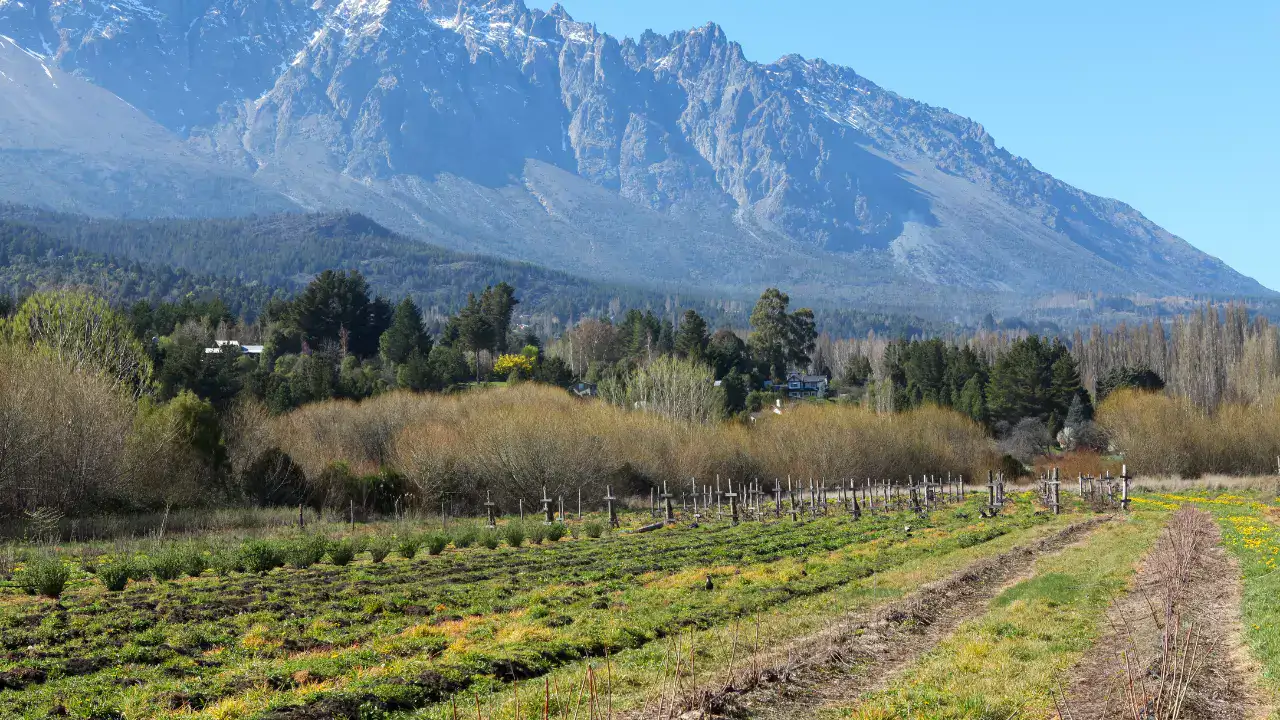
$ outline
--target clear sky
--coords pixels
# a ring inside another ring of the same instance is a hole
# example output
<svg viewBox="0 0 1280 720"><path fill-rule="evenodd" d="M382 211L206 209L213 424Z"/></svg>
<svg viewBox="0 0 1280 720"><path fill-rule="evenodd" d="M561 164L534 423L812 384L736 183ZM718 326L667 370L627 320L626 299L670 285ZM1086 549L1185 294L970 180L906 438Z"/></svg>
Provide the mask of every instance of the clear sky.
<svg viewBox="0 0 1280 720"><path fill-rule="evenodd" d="M1164 0L1077 0L1068 4L1019 0L898 0L871 3L855 0L561 0L571 15L614 35L636 37L647 28L663 33L716 21L753 61L770 62L790 52L846 65L888 90L965 115L983 124L1000 145L1059 178L1088 191L1128 202L1160 225L1274 289L1280 290L1280 61L1280 0ZM525 0L531 6L549 7L547 0Z"/></svg>

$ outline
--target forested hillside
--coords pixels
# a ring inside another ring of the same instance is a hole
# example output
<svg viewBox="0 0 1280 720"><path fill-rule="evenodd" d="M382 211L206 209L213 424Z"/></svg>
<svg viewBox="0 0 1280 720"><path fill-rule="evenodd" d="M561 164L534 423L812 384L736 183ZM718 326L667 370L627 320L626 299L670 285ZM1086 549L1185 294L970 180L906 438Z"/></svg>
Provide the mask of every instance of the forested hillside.
<svg viewBox="0 0 1280 720"><path fill-rule="evenodd" d="M287 214L231 219L179 219L117 220L94 218L15 205L0 205L0 219L13 234L41 238L38 251L21 252L23 266L4 269L5 288L12 295L43 284L21 281L22 277L61 279L61 283L90 285L119 302L173 300L204 285L226 289L219 293L235 315L253 319L273 293L294 294L326 268L358 269L377 293L394 300L408 296L431 317L442 318L464 306L468 292L504 281L521 289L520 314L531 321L538 319L542 333L553 336L566 328L568 322L584 317L620 317L629 309L648 310L672 320L685 309L695 309L715 326L745 327L753 298L718 297L687 291L664 292L618 284L595 282L525 263L452 251L400 235L358 214ZM945 330L945 325L907 316L815 305L819 329L837 337L861 336L871 331L898 336ZM94 264L131 267L131 272L158 276L156 280L128 283L122 278L105 281ZM76 258L73 266L64 261L48 264L61 255ZM167 273L186 280L160 281ZM172 291L151 289L173 285Z"/></svg>
<svg viewBox="0 0 1280 720"><path fill-rule="evenodd" d="M231 317L255 320L273 297L283 297L283 291L265 283L240 281L223 276L194 272L159 264L134 261L71 246L30 225L0 220L0 303L9 303L42 289L72 286L90 287L98 294L122 305L131 305L139 301L151 303L178 302L188 298L207 301L216 300L224 306Z"/></svg>

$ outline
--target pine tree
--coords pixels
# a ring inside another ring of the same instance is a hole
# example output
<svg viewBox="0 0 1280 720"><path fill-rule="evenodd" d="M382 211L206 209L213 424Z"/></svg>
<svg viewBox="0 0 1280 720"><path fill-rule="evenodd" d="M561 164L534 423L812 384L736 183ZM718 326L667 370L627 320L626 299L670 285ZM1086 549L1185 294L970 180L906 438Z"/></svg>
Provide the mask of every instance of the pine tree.
<svg viewBox="0 0 1280 720"><path fill-rule="evenodd" d="M669 320L663 320L658 334L655 349L658 354L669 355L674 351L675 336L673 326Z"/></svg>
<svg viewBox="0 0 1280 720"><path fill-rule="evenodd" d="M1080 427L1091 420L1093 415L1093 410L1085 391L1080 390L1073 398L1066 416L1065 427L1075 429Z"/></svg>
<svg viewBox="0 0 1280 720"><path fill-rule="evenodd" d="M1005 422L1012 426L1026 418L1035 418L1047 422L1054 409L1050 399L1052 372L1046 345L1037 335L1014 342L1006 353L997 360L991 372L986 395L988 414L992 422Z"/></svg>
<svg viewBox="0 0 1280 720"><path fill-rule="evenodd" d="M1049 350L1048 358L1052 358L1051 377L1048 398L1054 412L1060 417L1066 417L1073 402L1082 391L1081 382L1076 361L1060 342L1055 341Z"/></svg>
<svg viewBox="0 0 1280 720"><path fill-rule="evenodd" d="M694 310L688 310L683 315L674 342L674 350L678 356L699 361L705 359L709 338L706 321Z"/></svg>
<svg viewBox="0 0 1280 720"><path fill-rule="evenodd" d="M490 328L492 345L486 348L492 350L495 356L508 350L508 337L514 308L519 302L515 297L515 288L505 282L500 282L495 286L487 287L480 297L481 310Z"/></svg>
<svg viewBox="0 0 1280 720"><path fill-rule="evenodd" d="M380 337L390 324L392 312L389 304L381 297L371 299L367 282L358 271L340 272L326 270L314 279L295 300L291 306L290 319L305 341L313 348L320 348L330 344L345 344L344 350L359 357L371 357L377 352Z"/></svg>
<svg viewBox="0 0 1280 720"><path fill-rule="evenodd" d="M409 297L405 297L397 307L393 316L391 325L381 337L379 342L380 352L385 361L393 365L399 365L405 362L412 352L417 351L424 357L430 354L431 342L425 330L418 307Z"/></svg>
<svg viewBox="0 0 1280 720"><path fill-rule="evenodd" d="M769 288L760 296L749 318L752 329L748 342L754 358L765 374L774 379L784 378L787 371L787 344L790 333L790 317L788 313L789 297L776 288Z"/></svg>
<svg viewBox="0 0 1280 720"><path fill-rule="evenodd" d="M495 347L495 328L492 322L492 316L484 311L481 303L472 292L468 297L467 303L459 313L451 320L451 324L455 325L458 341L463 349L471 351L475 358L475 379L479 382L481 370L480 351Z"/></svg>
<svg viewBox="0 0 1280 720"><path fill-rule="evenodd" d="M982 378L974 374L965 384L959 395L956 409L979 423L985 423L987 419L986 403Z"/></svg>

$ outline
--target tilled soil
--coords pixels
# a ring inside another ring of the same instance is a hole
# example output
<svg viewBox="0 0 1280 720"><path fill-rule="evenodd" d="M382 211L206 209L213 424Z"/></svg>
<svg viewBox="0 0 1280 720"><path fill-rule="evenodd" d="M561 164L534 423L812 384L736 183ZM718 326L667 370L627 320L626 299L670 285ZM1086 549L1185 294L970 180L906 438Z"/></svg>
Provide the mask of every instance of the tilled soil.
<svg viewBox="0 0 1280 720"><path fill-rule="evenodd" d="M686 720L697 718L811 718L819 708L848 703L865 693L875 690L953 632L964 620L982 612L986 601L996 596L1004 586L1028 573L1037 557L1060 550L1084 538L1109 517L1099 517L1072 525L1039 541L975 563L945 579L922 587L911 595L870 612L853 613L825 631L743 660L730 682L685 693L676 703L675 715ZM649 707L628 716L637 720L672 716L669 700L663 707Z"/></svg>
<svg viewBox="0 0 1280 720"><path fill-rule="evenodd" d="M1189 573L1176 594L1175 605L1182 629L1181 640L1190 629L1192 641L1183 645L1194 650L1183 702L1177 713L1178 720L1254 720L1268 717L1272 708L1256 682L1260 672L1244 645L1240 609L1242 587L1238 564L1221 545L1220 528L1205 515L1197 527L1203 538L1190 559ZM1143 561L1127 594L1116 599L1108 613L1108 630L1074 668L1066 696L1058 703L1062 720L1133 720L1135 703L1141 716L1157 719L1174 717L1169 706L1158 711L1154 703L1141 698L1156 696L1161 674L1160 661L1166 615L1163 610L1169 554L1174 550L1164 537Z"/></svg>

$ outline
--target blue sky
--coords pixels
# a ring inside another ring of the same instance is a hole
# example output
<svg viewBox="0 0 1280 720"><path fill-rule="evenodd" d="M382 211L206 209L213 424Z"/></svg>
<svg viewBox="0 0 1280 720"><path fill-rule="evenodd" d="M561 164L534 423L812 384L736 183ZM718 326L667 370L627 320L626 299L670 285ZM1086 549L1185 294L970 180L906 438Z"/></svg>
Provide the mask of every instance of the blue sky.
<svg viewBox="0 0 1280 720"><path fill-rule="evenodd" d="M1001 145L1061 179L1094 193L1124 200L1171 231L1272 288L1280 289L1280 2L1273 0L1231 0L1222 3L1138 0L1077 0L1071 3L983 0L968 2L905 0L873 3L843 0L565 0L562 4L578 20L595 22L601 31L634 37L647 28L663 33L716 21L752 60L768 62L791 52L839 63L900 94L952 110L981 122Z"/></svg>

